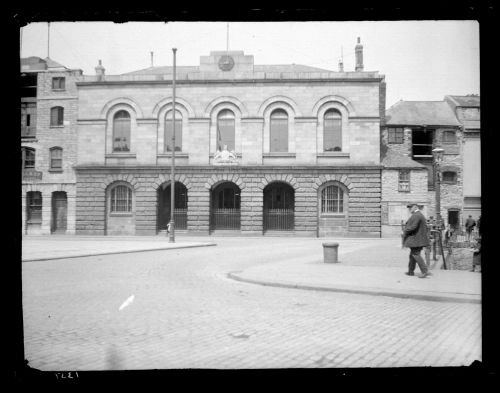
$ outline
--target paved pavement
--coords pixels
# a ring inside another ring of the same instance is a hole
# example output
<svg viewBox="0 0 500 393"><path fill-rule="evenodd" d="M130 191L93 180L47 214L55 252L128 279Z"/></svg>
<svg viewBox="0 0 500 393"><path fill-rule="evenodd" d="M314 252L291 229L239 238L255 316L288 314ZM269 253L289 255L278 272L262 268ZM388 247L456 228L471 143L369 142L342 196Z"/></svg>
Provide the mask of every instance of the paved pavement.
<svg viewBox="0 0 500 393"><path fill-rule="evenodd" d="M404 276L408 251L400 248L398 239L336 239L340 242L339 264L322 264L322 239L294 238L179 238L178 242L215 242L217 247L200 247L69 258L41 260L23 263L23 316L26 357L30 366L43 370L78 370L185 368L245 368L466 366L481 358L481 306L472 302L452 301L429 301L415 295L431 291L436 300L438 296L479 295L467 279L479 281L481 273L436 271L432 277L424 279ZM413 290L413 296L394 296L373 296L377 291L388 290L390 279ZM310 291L245 282L241 279L260 279L260 284L315 285ZM39 245L46 239L24 238L24 246ZM462 285L453 287L449 277L458 277L455 273L461 273ZM358 279L340 293L338 285L347 285L341 278ZM84 243L66 237L67 245ZM132 239L115 239L123 245L132 243ZM161 241L142 237L136 242ZM314 290L327 286L336 290ZM373 293L362 292L369 286ZM238 280L228 277L232 271Z"/></svg>
<svg viewBox="0 0 500 393"><path fill-rule="evenodd" d="M185 239L178 239L174 242L170 243L168 238L164 236L145 237L129 236L79 236L53 235L51 236L24 236L22 242L22 261L27 262L53 259L114 254L155 250L162 250L210 246L216 244L206 239L203 241L188 241Z"/></svg>

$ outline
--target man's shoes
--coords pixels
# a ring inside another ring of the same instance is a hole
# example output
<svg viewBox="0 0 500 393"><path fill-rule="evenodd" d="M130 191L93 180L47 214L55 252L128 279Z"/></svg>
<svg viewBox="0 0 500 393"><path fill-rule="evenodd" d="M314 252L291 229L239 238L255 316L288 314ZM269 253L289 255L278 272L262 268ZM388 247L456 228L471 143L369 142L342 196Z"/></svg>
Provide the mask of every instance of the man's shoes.
<svg viewBox="0 0 500 393"><path fill-rule="evenodd" d="M414 276L414 272L405 272L406 275L410 276Z"/></svg>
<svg viewBox="0 0 500 393"><path fill-rule="evenodd" d="M417 276L420 278L425 278L430 275L427 271L426 273L422 273Z"/></svg>

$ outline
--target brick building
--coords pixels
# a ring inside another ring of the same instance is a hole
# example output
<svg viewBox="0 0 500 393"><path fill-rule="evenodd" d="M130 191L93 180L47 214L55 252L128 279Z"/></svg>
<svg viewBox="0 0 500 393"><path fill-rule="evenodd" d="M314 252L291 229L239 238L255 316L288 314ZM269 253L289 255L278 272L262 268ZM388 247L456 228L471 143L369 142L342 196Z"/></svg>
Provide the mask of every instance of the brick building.
<svg viewBox="0 0 500 393"><path fill-rule="evenodd" d="M76 179L73 169L77 155L76 136L77 94L75 79L82 74L82 70L71 70L48 58L29 57L21 59L21 141L22 163L22 230L24 234L75 233L75 213Z"/></svg>
<svg viewBox="0 0 500 393"><path fill-rule="evenodd" d="M441 188L441 216L446 223L456 227L460 225L464 204L463 194L464 184L464 134L461 124L446 101L399 101L386 111L386 124L382 129L381 146L383 170L382 179L382 234L389 236L401 233L401 221L406 221L408 214L407 203L413 201L422 204L424 215L436 217L435 202L435 188L436 184L435 165L432 150L437 147L444 148L444 156L441 166L442 179Z"/></svg>
<svg viewBox="0 0 500 393"><path fill-rule="evenodd" d="M175 216L176 230L196 234L230 232L244 235L285 234L290 233L305 236L381 236L381 199L380 128L385 118L385 84L383 75L363 70L362 44L355 45L356 69L350 72L326 70L302 65L256 65L252 56L239 51L211 52L209 56L201 56L199 66L177 66L176 81L176 110L174 123L172 96L172 67L153 67L121 75L107 75L100 61L95 76L81 76L76 84L79 98L77 127L78 149L76 171L76 232L80 234L156 234L165 229L170 215L170 172L173 149L171 135L175 127Z"/></svg>

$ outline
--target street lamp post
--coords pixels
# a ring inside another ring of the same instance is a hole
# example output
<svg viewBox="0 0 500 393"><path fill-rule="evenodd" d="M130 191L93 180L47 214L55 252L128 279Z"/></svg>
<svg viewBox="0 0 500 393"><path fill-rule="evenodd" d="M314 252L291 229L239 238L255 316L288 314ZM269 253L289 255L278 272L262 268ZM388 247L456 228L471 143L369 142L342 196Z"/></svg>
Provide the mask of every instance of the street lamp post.
<svg viewBox="0 0 500 393"><path fill-rule="evenodd" d="M441 214L441 197L440 193L441 189L441 162L443 158L444 149L440 148L436 148L432 150L434 158L435 167L436 183L435 195L436 199L436 218L439 230L443 230L443 224Z"/></svg>
<svg viewBox="0 0 500 393"><path fill-rule="evenodd" d="M175 198L175 129L176 121L175 117L176 113L175 99L176 87L176 48L172 48L173 54L173 78L172 87L173 91L172 114L173 123L172 132L172 150L171 173L171 182L170 180L171 190L170 222L169 241L171 243L175 243L175 225L174 220Z"/></svg>
<svg viewBox="0 0 500 393"><path fill-rule="evenodd" d="M440 148L436 148L432 150L434 158L435 167L436 183L435 195L436 199L436 209L437 231L433 233L439 237L434 241L439 241L439 247L443 260L443 268L447 269L446 261L443 248L442 235L442 231L444 228L443 221L441 215L441 197L440 193L441 189L441 164L443 157L444 153L444 149Z"/></svg>

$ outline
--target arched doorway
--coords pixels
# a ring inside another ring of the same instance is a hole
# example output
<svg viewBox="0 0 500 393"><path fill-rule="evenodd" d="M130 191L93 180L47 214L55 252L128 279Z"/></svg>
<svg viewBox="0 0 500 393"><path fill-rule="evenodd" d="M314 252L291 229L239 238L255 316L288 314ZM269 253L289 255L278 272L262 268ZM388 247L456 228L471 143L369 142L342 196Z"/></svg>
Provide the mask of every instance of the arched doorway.
<svg viewBox="0 0 500 393"><path fill-rule="evenodd" d="M188 196L187 189L181 182L175 182L174 197L175 198L174 205L174 222L176 230L187 230L187 206ZM158 204L157 227L157 231L167 230L167 225L171 218L171 187L170 183L164 183L158 190Z"/></svg>
<svg viewBox="0 0 500 393"><path fill-rule="evenodd" d="M65 233L67 228L67 196L66 192L62 191L57 191L52 193L52 208L51 229L51 233Z"/></svg>
<svg viewBox="0 0 500 393"><path fill-rule="evenodd" d="M231 182L224 182L213 188L211 195L210 230L240 230L240 196L241 190L237 185Z"/></svg>
<svg viewBox="0 0 500 393"><path fill-rule="evenodd" d="M290 231L294 230L294 189L289 185L283 182L273 182L265 187L263 193L264 191L263 222L263 228L264 232L273 230L282 231Z"/></svg>

